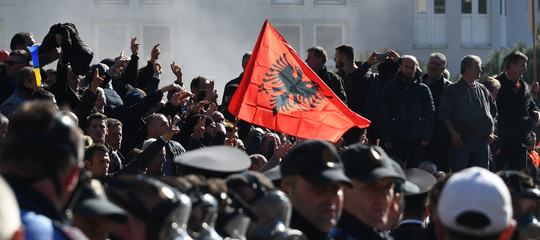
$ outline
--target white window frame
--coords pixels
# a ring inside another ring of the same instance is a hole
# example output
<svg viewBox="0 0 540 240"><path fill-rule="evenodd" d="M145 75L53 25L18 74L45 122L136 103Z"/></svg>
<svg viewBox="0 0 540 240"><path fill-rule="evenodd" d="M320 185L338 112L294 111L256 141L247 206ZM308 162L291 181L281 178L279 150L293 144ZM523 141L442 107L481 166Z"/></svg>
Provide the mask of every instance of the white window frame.
<svg viewBox="0 0 540 240"><path fill-rule="evenodd" d="M288 5L294 5L292 6L298 5L302 5L304 4L304 0L271 0L271 5L276 5L278 6L283 5L287 6Z"/></svg>
<svg viewBox="0 0 540 240"><path fill-rule="evenodd" d="M340 27L341 29L341 43L335 46L334 45L332 49L325 49L328 55L327 57L328 57L327 61L325 65L330 70L334 68L335 67L334 56L333 54L335 49L333 48L338 47L338 46L347 42L346 36L347 36L346 32L347 28L346 24L342 23L318 23L313 25L313 34L314 32L313 39L313 46L317 46L318 45L317 40L317 27Z"/></svg>
<svg viewBox="0 0 540 240"><path fill-rule="evenodd" d="M426 13L418 13L418 0L415 0L415 9L414 7L415 15L415 47L447 47L446 36L446 5L445 8L445 13L441 14L439 13L435 14L434 9L434 0L426 0ZM449 1L455 1L453 0L446 0L445 3Z"/></svg>
<svg viewBox="0 0 540 240"><path fill-rule="evenodd" d="M106 27L120 27L124 29L124 38L125 39L121 40L121 45L123 45L122 49L125 49L125 55L129 55L130 40L129 35L130 37L130 26L128 23L124 22L111 23L99 22L101 23L96 23L94 26L94 41L96 44L95 50L94 48L94 59L103 59L108 57L112 57L110 55L104 56L100 56L102 46L100 40L101 34L106 34L99 28ZM118 55L120 55L120 52L118 52Z"/></svg>
<svg viewBox="0 0 540 240"><path fill-rule="evenodd" d="M314 5L344 5L346 4L346 0L314 0Z"/></svg>
<svg viewBox="0 0 540 240"><path fill-rule="evenodd" d="M480 0L472 0L472 9L471 14L465 14L461 13L461 44L463 47L490 46L490 28L489 19L490 9L490 5L492 1L486 0L487 7L487 14L479 14L478 1ZM485 31L482 35L481 29ZM461 10L461 0L460 2L460 12Z"/></svg>
<svg viewBox="0 0 540 240"><path fill-rule="evenodd" d="M507 47L507 17L507 0L500 0L499 2L500 6L500 10L499 8L500 14L500 47Z"/></svg>
<svg viewBox="0 0 540 240"><path fill-rule="evenodd" d="M303 46L304 36L303 24L301 23L273 23L273 24L276 29L280 27L298 27L299 29L299 44L298 48L300 49L294 49L300 56L303 50L304 52L305 47ZM285 40L287 41L287 40L284 35ZM293 47L295 46L290 45Z"/></svg>

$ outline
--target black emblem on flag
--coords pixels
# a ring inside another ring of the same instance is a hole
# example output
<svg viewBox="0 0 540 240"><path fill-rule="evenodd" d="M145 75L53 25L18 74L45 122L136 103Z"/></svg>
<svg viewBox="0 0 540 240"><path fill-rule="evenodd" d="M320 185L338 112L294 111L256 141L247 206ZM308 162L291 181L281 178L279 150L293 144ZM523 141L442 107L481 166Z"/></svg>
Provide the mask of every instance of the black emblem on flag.
<svg viewBox="0 0 540 240"><path fill-rule="evenodd" d="M283 57L279 57L266 74L266 78L263 79L263 83L259 85L259 92L263 91L270 96L270 105L273 109L273 116L280 112L295 110L300 110L307 111L306 105L314 109L318 103L326 97L320 91L320 85L312 80L306 81L302 80L303 74L302 70L297 66L292 66L288 61L284 53Z"/></svg>

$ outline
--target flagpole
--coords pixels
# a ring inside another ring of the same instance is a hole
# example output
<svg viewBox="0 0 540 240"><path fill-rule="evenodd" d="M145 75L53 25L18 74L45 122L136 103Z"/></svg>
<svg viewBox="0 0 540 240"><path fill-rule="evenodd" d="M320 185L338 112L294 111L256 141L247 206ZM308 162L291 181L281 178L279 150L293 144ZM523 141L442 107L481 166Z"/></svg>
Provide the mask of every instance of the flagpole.
<svg viewBox="0 0 540 240"><path fill-rule="evenodd" d="M229 138L229 139L233 139L234 137L234 135L236 131L238 120L237 116L235 119L235 120L232 131L231 130L231 134Z"/></svg>
<svg viewBox="0 0 540 240"><path fill-rule="evenodd" d="M532 31L533 57L533 80L532 84L534 85L537 81L537 74L536 55L536 43L535 45L536 39L536 8L535 4L536 0L532 0L532 10L531 8L532 14ZM537 93L534 93L534 99L537 99Z"/></svg>

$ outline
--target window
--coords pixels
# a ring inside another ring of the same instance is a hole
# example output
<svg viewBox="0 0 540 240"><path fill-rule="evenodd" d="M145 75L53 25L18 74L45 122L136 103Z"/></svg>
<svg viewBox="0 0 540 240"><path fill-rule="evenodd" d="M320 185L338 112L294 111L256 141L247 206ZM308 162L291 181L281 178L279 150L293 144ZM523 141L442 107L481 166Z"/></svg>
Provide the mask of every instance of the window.
<svg viewBox="0 0 540 240"><path fill-rule="evenodd" d="M461 3L462 3L461 26L462 45L469 46L489 46L489 29L488 6L488 0L462 0Z"/></svg>
<svg viewBox="0 0 540 240"><path fill-rule="evenodd" d="M96 4L110 4L115 5L119 4L124 5L129 5L129 0L95 0Z"/></svg>
<svg viewBox="0 0 540 240"><path fill-rule="evenodd" d="M507 15L506 4L506 0L500 0L500 46L503 47L507 47L507 43L506 39L507 39L506 31Z"/></svg>
<svg viewBox="0 0 540 240"><path fill-rule="evenodd" d="M3 6L10 5L14 5L16 4L16 0L0 0L0 6L5 5Z"/></svg>
<svg viewBox="0 0 540 240"><path fill-rule="evenodd" d="M159 4L172 4L173 2L173 0L140 0L140 4L142 5Z"/></svg>
<svg viewBox="0 0 540 240"><path fill-rule="evenodd" d="M478 9L479 7L478 13L481 14L487 14L487 0L478 0Z"/></svg>
<svg viewBox="0 0 540 240"><path fill-rule="evenodd" d="M463 14L471 14L472 12L472 0L462 0L461 9L462 9L461 12Z"/></svg>
<svg viewBox="0 0 540 240"><path fill-rule="evenodd" d="M272 5L303 5L303 0L271 0Z"/></svg>
<svg viewBox="0 0 540 240"><path fill-rule="evenodd" d="M103 25L97 27L98 43L98 55L96 59L113 58L119 56L122 50L124 50L124 54L129 56L130 54L129 46L130 42L127 36L127 27L123 25Z"/></svg>
<svg viewBox="0 0 540 240"><path fill-rule="evenodd" d="M292 46L295 51L300 54L303 50L303 49L300 43L301 43L301 27L298 25L287 25L275 24L274 26L276 30L280 33L290 46Z"/></svg>
<svg viewBox="0 0 540 240"><path fill-rule="evenodd" d="M155 44L159 43L160 45L159 47L161 51L160 56L160 60L164 62L170 62L171 56L171 40L170 42L171 36L170 27L161 25L148 25L143 27L143 40L141 46L141 54L147 54L146 59L150 59L150 55L151 51Z"/></svg>
<svg viewBox="0 0 540 240"><path fill-rule="evenodd" d="M427 4L426 0L418 0L417 13L418 14L426 14L427 12Z"/></svg>
<svg viewBox="0 0 540 240"><path fill-rule="evenodd" d="M345 5L346 1L344 0L314 0L314 4L317 5Z"/></svg>
<svg viewBox="0 0 540 240"><path fill-rule="evenodd" d="M165 63L172 63L172 59L173 57L171 52L174 47L171 43L171 29L169 25L162 25L156 24L154 25L144 25L142 28L142 39L140 49L140 58L139 63L144 62L144 60L149 60L152 48L158 43L160 44L159 48L160 50L159 61L162 65L162 70L165 70ZM171 71L163 71L162 79L170 79L174 77Z"/></svg>
<svg viewBox="0 0 540 240"><path fill-rule="evenodd" d="M434 3L434 13L437 14L445 14L445 0L435 0Z"/></svg>
<svg viewBox="0 0 540 240"><path fill-rule="evenodd" d="M415 21L415 46L419 47L426 46L442 46L446 45L446 18L445 14L446 10L446 0L417 0L417 11Z"/></svg>
<svg viewBox="0 0 540 240"><path fill-rule="evenodd" d="M326 64L329 69L332 69L335 64L333 60L335 53L335 48L343 44L344 40L344 25L315 25L315 45L323 47L327 53L328 59Z"/></svg>

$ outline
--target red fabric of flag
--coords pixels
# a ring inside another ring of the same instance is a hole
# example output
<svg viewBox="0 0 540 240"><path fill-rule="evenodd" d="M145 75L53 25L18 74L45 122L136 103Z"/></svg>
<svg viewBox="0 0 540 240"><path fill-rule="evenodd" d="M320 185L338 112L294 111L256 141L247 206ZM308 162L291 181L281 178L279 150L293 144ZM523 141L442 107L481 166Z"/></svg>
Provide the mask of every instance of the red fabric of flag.
<svg viewBox="0 0 540 240"><path fill-rule="evenodd" d="M245 121L290 135L306 139L317 139L335 142L349 129L354 126L364 128L369 126L370 121L351 111L304 62L294 50L272 26L266 20L264 24L241 82L232 99L228 109L235 116Z"/></svg>

